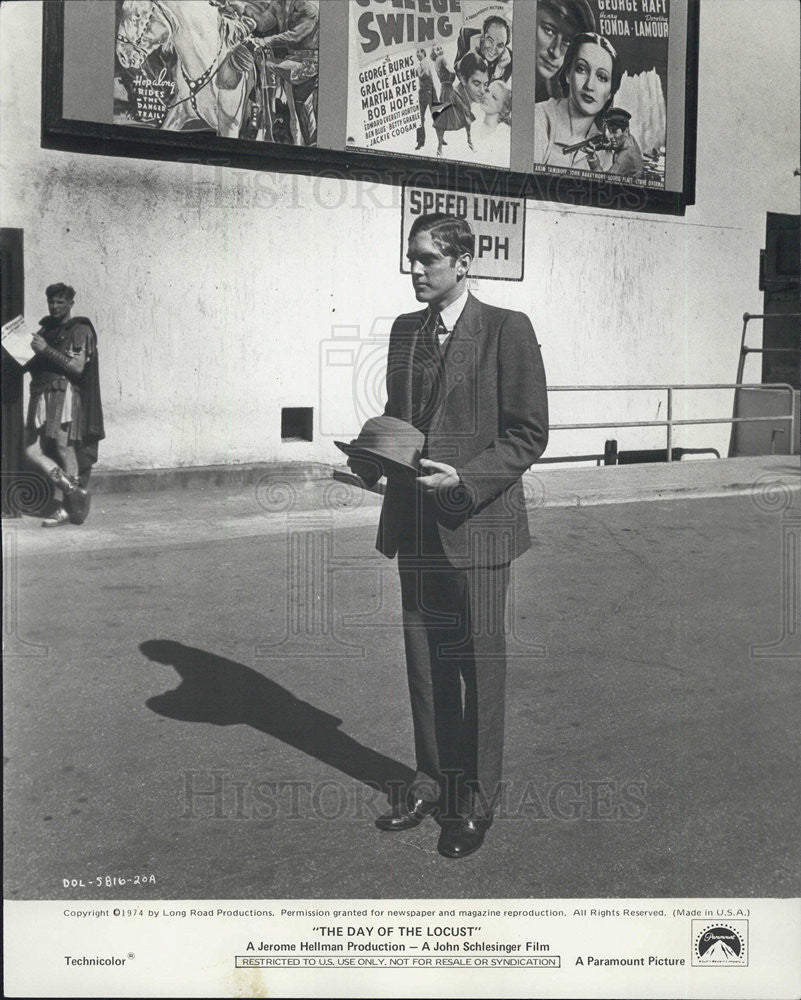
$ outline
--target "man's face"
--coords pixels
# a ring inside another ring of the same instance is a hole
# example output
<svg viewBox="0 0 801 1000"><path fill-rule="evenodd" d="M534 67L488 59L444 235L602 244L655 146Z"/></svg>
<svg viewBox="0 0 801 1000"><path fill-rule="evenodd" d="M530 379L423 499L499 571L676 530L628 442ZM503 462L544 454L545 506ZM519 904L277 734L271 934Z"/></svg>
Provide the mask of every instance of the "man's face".
<svg viewBox="0 0 801 1000"><path fill-rule="evenodd" d="M470 259L466 256L457 261L444 255L433 241L429 232L422 232L417 234L409 241L407 255L410 264L413 286L417 300L434 306L447 305L455 297L459 274L462 267Z"/></svg>
<svg viewBox="0 0 801 1000"><path fill-rule="evenodd" d="M479 48L482 56L486 61L492 62L498 59L502 55L506 48L508 43L508 37L506 29L498 24L491 24L481 37Z"/></svg>
<svg viewBox="0 0 801 1000"><path fill-rule="evenodd" d="M563 64L565 55L571 39L576 30L575 26L561 17L551 8L544 4L540 4L537 14L536 49L536 67L539 77L549 80L554 77Z"/></svg>
<svg viewBox="0 0 801 1000"><path fill-rule="evenodd" d="M485 96L488 88L488 74L483 71L477 71L469 78L464 80L464 84L466 92L471 102L483 102Z"/></svg>
<svg viewBox="0 0 801 1000"><path fill-rule="evenodd" d="M617 150L621 148L624 142L628 130L624 125L615 124L611 126L607 124L605 127L605 134L613 150Z"/></svg>
<svg viewBox="0 0 801 1000"><path fill-rule="evenodd" d="M51 317L55 319L62 320L69 317L73 305L73 301L68 299L61 295L57 295L48 299L48 309Z"/></svg>

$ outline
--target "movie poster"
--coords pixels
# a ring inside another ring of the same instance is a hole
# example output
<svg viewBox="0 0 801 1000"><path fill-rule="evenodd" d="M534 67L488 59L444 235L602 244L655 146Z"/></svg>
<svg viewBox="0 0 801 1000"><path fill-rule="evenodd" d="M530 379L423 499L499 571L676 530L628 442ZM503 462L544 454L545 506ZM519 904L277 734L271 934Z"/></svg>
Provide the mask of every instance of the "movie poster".
<svg viewBox="0 0 801 1000"><path fill-rule="evenodd" d="M453 161L509 169L512 120L512 0L406 0L401 4L388 0L355 0L350 4L347 144L349 148Z"/></svg>
<svg viewBox="0 0 801 1000"><path fill-rule="evenodd" d="M117 0L114 95L114 123L171 131L207 131L222 137L307 146L316 146L319 48L319 0L222 0L213 3L194 0Z"/></svg>
<svg viewBox="0 0 801 1000"><path fill-rule="evenodd" d="M605 177L618 183L664 189L670 0L539 0L537 10L535 112L533 169L560 175Z"/></svg>

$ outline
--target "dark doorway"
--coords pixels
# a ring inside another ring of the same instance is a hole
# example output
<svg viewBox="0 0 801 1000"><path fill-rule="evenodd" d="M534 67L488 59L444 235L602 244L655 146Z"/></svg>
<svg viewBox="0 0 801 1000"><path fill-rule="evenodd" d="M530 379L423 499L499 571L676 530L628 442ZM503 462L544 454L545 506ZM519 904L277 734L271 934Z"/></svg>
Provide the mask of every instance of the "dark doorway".
<svg viewBox="0 0 801 1000"><path fill-rule="evenodd" d="M0 232L0 326L16 316L24 312L23 232L22 229L2 228Z"/></svg>
<svg viewBox="0 0 801 1000"><path fill-rule="evenodd" d="M762 254L760 270L760 287L764 295L763 348L762 383L788 383L798 390L801 385L801 338L799 334L799 301L801 261L801 217L775 213L767 213L765 249Z"/></svg>
<svg viewBox="0 0 801 1000"><path fill-rule="evenodd" d="M3 349L0 361L0 373L2 400L2 511L3 517L19 515L12 498L16 495L15 478L22 469L23 449L23 379L21 366ZM0 231L0 325L24 313L23 230L3 227Z"/></svg>

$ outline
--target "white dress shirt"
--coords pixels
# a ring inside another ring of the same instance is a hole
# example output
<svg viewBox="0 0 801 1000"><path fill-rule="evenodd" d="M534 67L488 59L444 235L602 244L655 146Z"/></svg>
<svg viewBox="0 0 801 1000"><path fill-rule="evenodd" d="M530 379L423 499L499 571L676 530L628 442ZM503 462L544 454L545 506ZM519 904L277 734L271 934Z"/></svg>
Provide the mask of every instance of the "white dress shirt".
<svg viewBox="0 0 801 1000"><path fill-rule="evenodd" d="M449 337L464 309L467 301L467 284L465 281L465 285L461 295L457 299L442 310L439 314L444 328L444 332L440 327L439 334L440 349L444 351Z"/></svg>

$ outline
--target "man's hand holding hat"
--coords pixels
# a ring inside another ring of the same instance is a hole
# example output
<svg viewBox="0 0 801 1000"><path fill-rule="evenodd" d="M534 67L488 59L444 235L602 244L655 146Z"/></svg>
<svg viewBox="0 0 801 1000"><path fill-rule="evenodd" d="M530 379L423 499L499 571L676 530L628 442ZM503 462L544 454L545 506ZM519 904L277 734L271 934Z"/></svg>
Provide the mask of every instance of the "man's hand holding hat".
<svg viewBox="0 0 801 1000"><path fill-rule="evenodd" d="M368 489L372 489L381 477L381 470L377 463L365 458L355 456L348 457L347 465L356 476L359 477Z"/></svg>
<svg viewBox="0 0 801 1000"><path fill-rule="evenodd" d="M416 481L419 488L427 495L433 494L440 490L450 489L460 484L460 479L456 469L445 463L437 462L427 458L421 458L419 463L422 471L427 474L419 476Z"/></svg>
<svg viewBox="0 0 801 1000"><path fill-rule="evenodd" d="M348 466L369 486L373 486L382 475L399 475L413 481L419 470L418 462L425 440L423 433L408 422L386 415L382 415L366 420L357 438L350 442L334 441L335 445L349 457Z"/></svg>

